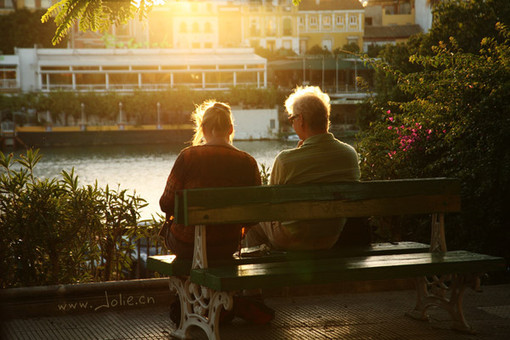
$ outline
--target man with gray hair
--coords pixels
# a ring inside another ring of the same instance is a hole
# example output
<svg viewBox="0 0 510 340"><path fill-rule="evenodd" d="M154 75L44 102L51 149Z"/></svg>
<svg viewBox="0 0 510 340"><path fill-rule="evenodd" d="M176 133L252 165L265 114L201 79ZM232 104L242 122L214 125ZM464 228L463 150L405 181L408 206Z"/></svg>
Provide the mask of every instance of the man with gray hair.
<svg viewBox="0 0 510 340"><path fill-rule="evenodd" d="M296 148L282 151L276 158L273 165L270 178L270 185L289 184L318 183L346 181L357 181L361 178L357 153L353 147L338 140L329 132L330 102L329 96L318 87L312 86L305 87L297 87L285 102L288 118L300 140ZM251 228L248 232L246 238L246 243L248 247L267 244L274 249L289 250L306 250L329 249L336 243L345 225L346 219L333 219L331 220L320 220L276 222L263 222Z"/></svg>

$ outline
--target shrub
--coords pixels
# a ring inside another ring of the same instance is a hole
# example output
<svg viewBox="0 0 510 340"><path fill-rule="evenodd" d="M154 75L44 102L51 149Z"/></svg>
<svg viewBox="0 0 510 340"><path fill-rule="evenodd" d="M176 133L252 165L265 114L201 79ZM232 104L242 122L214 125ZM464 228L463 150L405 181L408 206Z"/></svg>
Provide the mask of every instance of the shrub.
<svg viewBox="0 0 510 340"><path fill-rule="evenodd" d="M1 288L23 286L97 281L126 278L132 266L131 253L134 249L134 243L128 241L147 234L147 229L138 227L139 217L138 210L146 205L143 199L119 189L99 188L97 184L80 187L74 171L62 171L62 178L42 179L34 176L33 171L41 156L37 151L29 150L18 158L0 153L0 165L4 172L0 176L0 256Z"/></svg>
<svg viewBox="0 0 510 340"><path fill-rule="evenodd" d="M510 238L505 206L510 200L510 155L507 149L510 144L510 67L510 33L504 25L498 24L499 37L486 37L481 41L478 54L464 53L454 38L433 48L433 55L429 56L418 53L411 55L410 60L416 67L414 72L404 73L389 65L379 65L379 69L389 73L390 77L396 80L396 85L403 95L397 100L391 96L373 99L370 104L376 120L365 125L359 144L362 172L365 179L413 178L443 176L460 178L462 185L462 213L458 222L447 229L449 244L454 248L467 248L510 258L507 242Z"/></svg>

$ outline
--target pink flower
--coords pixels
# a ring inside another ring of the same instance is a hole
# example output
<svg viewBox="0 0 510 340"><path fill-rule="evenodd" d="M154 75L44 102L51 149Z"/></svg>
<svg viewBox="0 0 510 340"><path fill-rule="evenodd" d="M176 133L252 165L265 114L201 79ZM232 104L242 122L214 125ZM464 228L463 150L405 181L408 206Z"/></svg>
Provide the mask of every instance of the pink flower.
<svg viewBox="0 0 510 340"><path fill-rule="evenodd" d="M391 110L387 110L386 112L387 114L391 114Z"/></svg>
<svg viewBox="0 0 510 340"><path fill-rule="evenodd" d="M394 121L394 118L392 117L387 118L392 122Z"/></svg>
<svg viewBox="0 0 510 340"><path fill-rule="evenodd" d="M392 128L392 126L388 126L388 130L391 130Z"/></svg>
<svg viewBox="0 0 510 340"><path fill-rule="evenodd" d="M432 129L430 129L428 130L427 131L429 135L432 133Z"/></svg>

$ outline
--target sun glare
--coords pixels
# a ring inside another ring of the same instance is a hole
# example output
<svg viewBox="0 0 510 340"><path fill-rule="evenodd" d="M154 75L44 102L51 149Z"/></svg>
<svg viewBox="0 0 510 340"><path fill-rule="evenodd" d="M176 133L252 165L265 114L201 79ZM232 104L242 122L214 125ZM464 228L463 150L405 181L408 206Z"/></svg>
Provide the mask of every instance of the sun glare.
<svg viewBox="0 0 510 340"><path fill-rule="evenodd" d="M151 3L155 6L159 5L163 5L168 1L164 0L148 0L150 1L145 0L145 2ZM132 4L137 7L139 7L142 0L132 0Z"/></svg>

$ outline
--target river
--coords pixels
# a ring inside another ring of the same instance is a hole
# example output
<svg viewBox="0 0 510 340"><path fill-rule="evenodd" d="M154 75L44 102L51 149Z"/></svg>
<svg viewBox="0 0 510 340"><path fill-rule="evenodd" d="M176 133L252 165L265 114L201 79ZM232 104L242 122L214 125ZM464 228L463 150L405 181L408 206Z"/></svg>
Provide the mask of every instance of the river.
<svg viewBox="0 0 510 340"><path fill-rule="evenodd" d="M181 145L157 145L102 146L45 148L39 150L43 156L35 169L35 174L40 177L59 177L62 170L70 171L74 167L75 173L78 177L80 185L93 184L97 181L99 186L104 188L107 184L113 188L127 189L130 194L134 192L148 202L148 206L141 210L142 219L150 219L152 214L159 212L159 199L162 193L169 173L179 152L185 146ZM249 153L256 159L260 166L271 167L274 159L280 150L294 146L297 142L269 141L237 141L233 144L240 149Z"/></svg>

